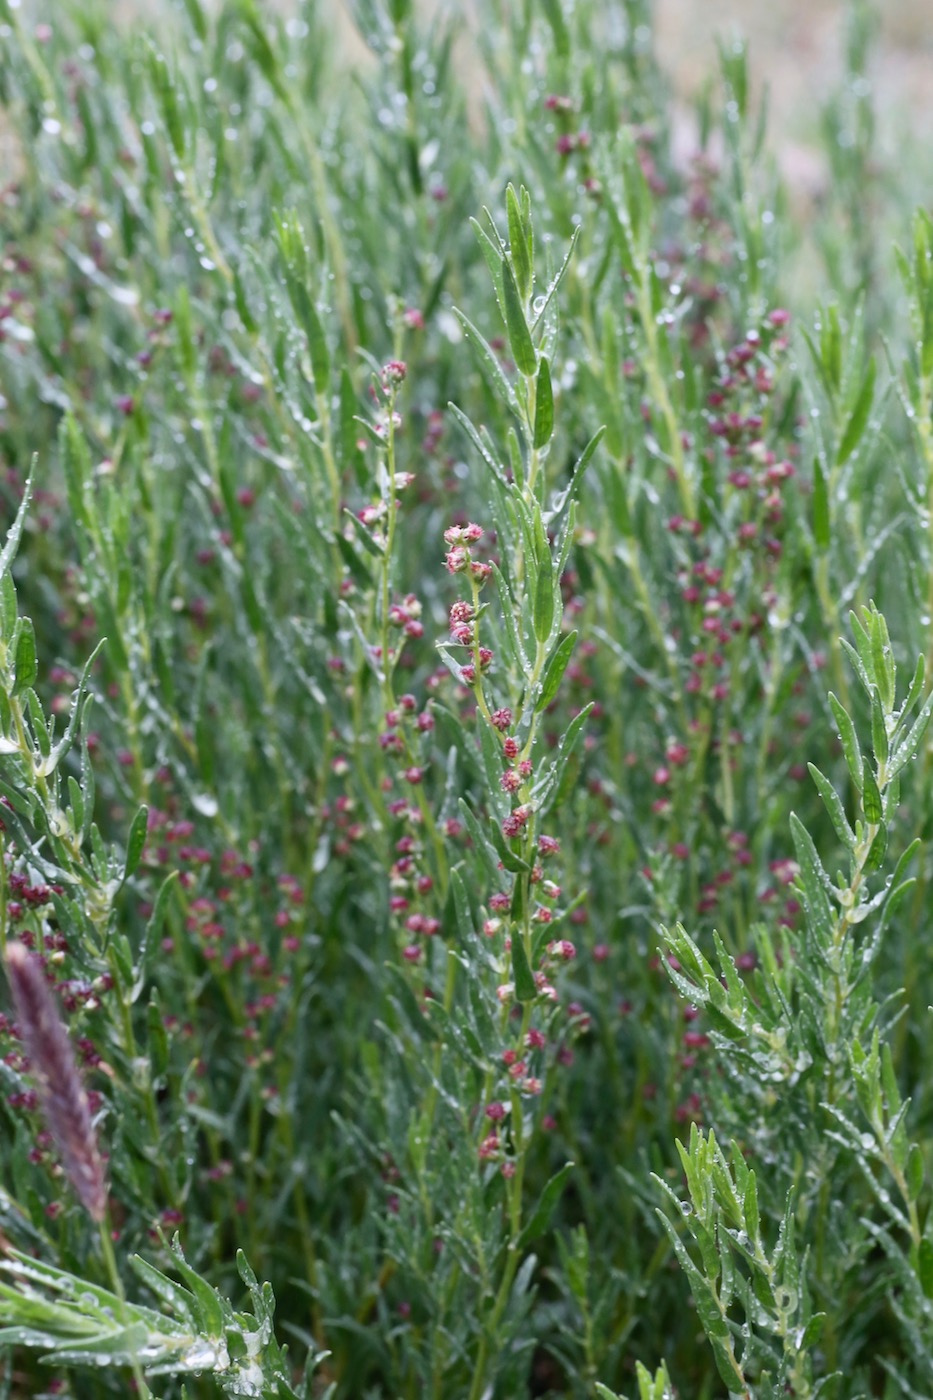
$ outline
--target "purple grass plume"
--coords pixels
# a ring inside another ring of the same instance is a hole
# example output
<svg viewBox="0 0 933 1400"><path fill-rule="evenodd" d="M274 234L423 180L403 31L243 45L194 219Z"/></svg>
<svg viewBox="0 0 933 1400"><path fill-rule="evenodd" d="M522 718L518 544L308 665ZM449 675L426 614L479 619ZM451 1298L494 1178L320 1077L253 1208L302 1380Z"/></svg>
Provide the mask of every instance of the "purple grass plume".
<svg viewBox="0 0 933 1400"><path fill-rule="evenodd" d="M38 1088L42 1110L67 1175L77 1195L94 1221L101 1222L106 1214L107 1194L105 1171L92 1121L88 1098L77 1067L72 1047L47 983L41 961L17 942L11 942L6 949L6 965L16 1011L19 1032Z"/></svg>

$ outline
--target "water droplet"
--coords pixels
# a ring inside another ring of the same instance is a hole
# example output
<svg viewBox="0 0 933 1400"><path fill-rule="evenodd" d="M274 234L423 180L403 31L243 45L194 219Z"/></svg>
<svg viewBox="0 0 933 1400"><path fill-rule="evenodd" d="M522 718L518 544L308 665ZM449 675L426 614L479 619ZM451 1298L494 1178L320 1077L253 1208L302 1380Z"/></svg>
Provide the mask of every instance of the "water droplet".
<svg viewBox="0 0 933 1400"><path fill-rule="evenodd" d="M786 1286L777 1289L775 1292L775 1298L779 1308L785 1312L791 1312L796 1308L798 1301L798 1294L797 1290Z"/></svg>
<svg viewBox="0 0 933 1400"><path fill-rule="evenodd" d="M217 1352L213 1346L205 1342L199 1341L184 1354L184 1363L187 1369L196 1370L214 1369L217 1362Z"/></svg>

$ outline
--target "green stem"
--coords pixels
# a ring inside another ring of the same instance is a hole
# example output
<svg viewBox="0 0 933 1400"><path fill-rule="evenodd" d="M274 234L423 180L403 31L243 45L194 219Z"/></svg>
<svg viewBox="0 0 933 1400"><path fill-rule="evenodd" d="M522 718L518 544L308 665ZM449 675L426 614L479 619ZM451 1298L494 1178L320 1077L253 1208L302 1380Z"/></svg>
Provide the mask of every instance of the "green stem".
<svg viewBox="0 0 933 1400"><path fill-rule="evenodd" d="M117 1265L111 1238L111 1225L108 1214L100 1223L100 1241L105 1264L112 1288L119 1301L119 1308L121 1315L121 1321L126 1321L126 1298L122 1280ZM134 1352L130 1364L136 1386L137 1396L143 1400L147 1400L152 1394L145 1380L138 1358Z"/></svg>

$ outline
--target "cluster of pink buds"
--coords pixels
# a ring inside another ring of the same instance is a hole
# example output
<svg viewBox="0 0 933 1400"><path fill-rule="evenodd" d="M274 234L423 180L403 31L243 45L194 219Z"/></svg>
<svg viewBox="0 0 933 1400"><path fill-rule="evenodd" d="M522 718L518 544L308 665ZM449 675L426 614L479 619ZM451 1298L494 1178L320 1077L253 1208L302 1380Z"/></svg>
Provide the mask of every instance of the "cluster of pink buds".
<svg viewBox="0 0 933 1400"><path fill-rule="evenodd" d="M464 526L450 526L444 532L444 541L450 546L468 546L478 542L482 539L484 532L480 525L473 523L469 523Z"/></svg>
<svg viewBox="0 0 933 1400"><path fill-rule="evenodd" d="M472 687L477 683L478 676L488 671L493 664L494 654L490 648L478 644L474 605L464 600L460 600L451 605L449 617L451 638L455 644L469 649L472 653L472 659L460 668L460 679L465 686ZM484 531L477 523L449 526L444 533L445 542L449 547L445 559L445 566L450 574L468 574L480 587L491 574L491 565L472 557L471 547L481 541Z"/></svg>
<svg viewBox="0 0 933 1400"><path fill-rule="evenodd" d="M472 647L474 639L474 610L471 604L463 600L459 600L452 605L449 612L450 633L454 642L462 646Z"/></svg>
<svg viewBox="0 0 933 1400"><path fill-rule="evenodd" d="M511 811L503 820L501 826L503 836L509 840L517 838L525 830L532 815L532 809L530 805L522 804Z"/></svg>
<svg viewBox="0 0 933 1400"><path fill-rule="evenodd" d="M415 640L423 637L424 629L421 619L422 606L420 601L414 593L408 593L400 603L393 604L389 610L389 620L391 625L402 629L406 637Z"/></svg>
<svg viewBox="0 0 933 1400"><path fill-rule="evenodd" d="M471 547L481 540L484 532L479 525L471 523L464 526L453 526L444 531L444 539L449 548L445 558L445 566L450 574L468 573L482 585L491 574L491 565L472 557Z"/></svg>
<svg viewBox="0 0 933 1400"><path fill-rule="evenodd" d="M380 378L383 389L387 392L391 392L403 383L407 374L407 366L403 361L393 360L386 363L382 368Z"/></svg>
<svg viewBox="0 0 933 1400"><path fill-rule="evenodd" d="M427 869L422 831L426 813L417 797L427 769L418 758L420 736L430 734L436 721L428 706L420 710L414 694L403 694L385 716L385 730L379 737L380 747L399 758L398 778L404 794L387 802L389 815L398 822L401 834L396 837L394 848L395 858L390 868L390 892L389 907L399 935L401 956L407 964L416 965L423 961L426 942L441 933L441 921L432 910L434 879ZM451 841L460 834L460 823L452 820L441 826L445 834ZM383 785L386 792L393 791L394 780L387 776Z"/></svg>

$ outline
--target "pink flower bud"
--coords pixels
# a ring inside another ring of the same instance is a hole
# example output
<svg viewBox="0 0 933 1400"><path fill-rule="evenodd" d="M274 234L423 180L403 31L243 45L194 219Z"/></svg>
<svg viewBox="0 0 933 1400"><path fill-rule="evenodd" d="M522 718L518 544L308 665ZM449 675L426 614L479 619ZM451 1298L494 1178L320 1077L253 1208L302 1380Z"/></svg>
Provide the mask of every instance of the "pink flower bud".
<svg viewBox="0 0 933 1400"><path fill-rule="evenodd" d="M383 366L381 376L383 387L387 389L402 384L407 374L407 365L401 361L393 360Z"/></svg>

